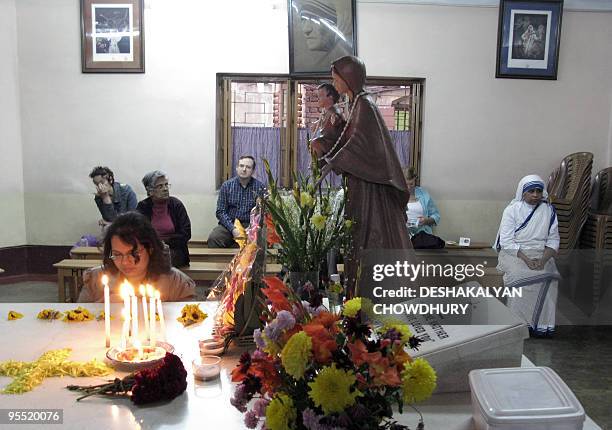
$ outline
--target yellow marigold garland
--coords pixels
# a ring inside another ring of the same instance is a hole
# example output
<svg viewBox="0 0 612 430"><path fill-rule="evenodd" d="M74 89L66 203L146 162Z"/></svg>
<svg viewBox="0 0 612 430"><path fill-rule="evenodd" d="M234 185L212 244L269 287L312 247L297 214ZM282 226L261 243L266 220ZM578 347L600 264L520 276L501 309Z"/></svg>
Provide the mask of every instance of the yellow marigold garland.
<svg viewBox="0 0 612 430"><path fill-rule="evenodd" d="M71 349L68 348L49 351L45 353L35 361L31 362L27 362L10 360L0 363L0 376L14 377L14 380L2 390L2 394L20 394L30 391L35 387L41 384L44 379L48 377L67 376L78 377L99 376L108 375L113 369L100 362L95 359L84 363L80 362L66 361Z"/></svg>

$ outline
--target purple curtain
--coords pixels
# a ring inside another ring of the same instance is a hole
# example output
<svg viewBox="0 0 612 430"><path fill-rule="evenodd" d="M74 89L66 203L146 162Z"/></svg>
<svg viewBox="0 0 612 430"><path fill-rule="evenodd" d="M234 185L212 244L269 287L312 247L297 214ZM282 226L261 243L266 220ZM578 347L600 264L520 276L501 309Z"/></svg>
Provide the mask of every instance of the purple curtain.
<svg viewBox="0 0 612 430"><path fill-rule="evenodd" d="M402 169L410 164L411 140L410 131L402 131L390 130L391 139ZM309 171L311 158L306 146L306 129L301 127L298 131L298 167L299 171L305 174ZM332 172L328 178L330 178L332 186L336 187L342 184L341 176L337 175Z"/></svg>
<svg viewBox="0 0 612 430"><path fill-rule="evenodd" d="M402 168L409 166L410 162L411 144L411 131L404 131L390 130L391 139L395 150Z"/></svg>
<svg viewBox="0 0 612 430"><path fill-rule="evenodd" d="M281 155L280 150L280 127L232 127L233 150L232 175L235 170L240 155L251 155L256 159L257 163L254 176L267 185L267 179L262 159L267 158L273 175L276 179L280 170ZM390 130L392 143L402 167L408 166L410 162L411 144L410 131L400 131ZM305 175L309 173L311 158L306 145L307 134L305 128L299 128L298 133L297 160L298 171ZM341 185L341 177L332 172L328 178L334 187Z"/></svg>
<svg viewBox="0 0 612 430"><path fill-rule="evenodd" d="M262 159L266 158L269 162L273 177L277 180L280 169L280 128L276 127L232 127L233 156L232 165L232 176L234 175L236 165L241 155L252 155L256 161L256 165L254 177L267 185L267 177Z"/></svg>

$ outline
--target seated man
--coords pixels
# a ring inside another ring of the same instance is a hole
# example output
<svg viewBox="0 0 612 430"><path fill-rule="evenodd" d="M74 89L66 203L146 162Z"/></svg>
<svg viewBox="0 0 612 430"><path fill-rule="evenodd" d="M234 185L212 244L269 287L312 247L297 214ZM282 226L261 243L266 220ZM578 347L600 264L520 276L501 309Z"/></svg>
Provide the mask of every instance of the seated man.
<svg viewBox="0 0 612 430"><path fill-rule="evenodd" d="M559 248L560 240L557 216L554 208L547 200L548 196L543 179L536 175L530 175L523 178L518 185L514 200L504 210L495 246L499 252L497 269L503 273L504 287L521 287L523 297L510 297L507 301L508 307L526 322L532 335L539 336L550 336L554 333L559 274L554 259Z"/></svg>
<svg viewBox="0 0 612 430"><path fill-rule="evenodd" d="M255 160L251 155L240 156L236 170L237 176L223 183L219 191L219 195L217 205L216 216L220 224L213 229L208 238L208 248L223 248L238 247L234 240L240 233L234 226L234 222L237 218L246 229L250 222L250 212L255 205L257 197L263 193L265 186L258 180L252 177L256 165Z"/></svg>
<svg viewBox="0 0 612 430"><path fill-rule="evenodd" d="M159 291L163 301L185 301L193 298L195 294L195 283L186 275L177 269L171 267L167 257L164 252L163 245L152 225L146 217L136 212L129 212L118 217L109 227L104 240L103 265L85 271L83 277L84 285L77 302L104 302L104 287L101 280L103 274L109 275L110 297L111 302L122 302L119 285L126 280L138 291L138 287L142 284L150 284Z"/></svg>
<svg viewBox="0 0 612 430"><path fill-rule="evenodd" d="M135 193L131 187L127 184L122 184L115 181L113 172L109 167L98 166L93 169L89 175L96 187L95 202L101 214L102 218L98 223L102 226L108 225L113 221L121 214L135 209L137 205L137 198Z"/></svg>

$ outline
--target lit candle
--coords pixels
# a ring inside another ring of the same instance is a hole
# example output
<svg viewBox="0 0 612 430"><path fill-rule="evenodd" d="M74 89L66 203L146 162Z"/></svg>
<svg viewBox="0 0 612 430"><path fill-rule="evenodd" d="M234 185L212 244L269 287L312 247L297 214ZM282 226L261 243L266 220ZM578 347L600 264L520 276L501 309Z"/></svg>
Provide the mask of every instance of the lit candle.
<svg viewBox="0 0 612 430"><path fill-rule="evenodd" d="M127 339L129 327L129 316L128 312L125 307L124 309L123 307L121 314L122 312L123 324L122 330L121 341L120 346L123 351L127 348Z"/></svg>
<svg viewBox="0 0 612 430"><path fill-rule="evenodd" d="M138 305L137 298L134 291L134 289L130 284L131 307L132 332L132 339L133 345L138 336Z"/></svg>
<svg viewBox="0 0 612 430"><path fill-rule="evenodd" d="M135 362L136 360L140 361L143 357L143 350L142 345L140 341L136 339L133 344L137 349L137 356Z"/></svg>
<svg viewBox="0 0 612 430"><path fill-rule="evenodd" d="M155 334L156 329L155 308L156 308L155 304L155 300L154 287L148 286L147 291L150 299L149 301L150 323L150 345L154 347L156 346L156 332Z"/></svg>
<svg viewBox="0 0 612 430"><path fill-rule="evenodd" d="M110 346L110 292L108 282L109 281L108 277L105 273L102 277L102 282L104 286L104 302L105 324L105 344L108 349Z"/></svg>
<svg viewBox="0 0 612 430"><path fill-rule="evenodd" d="M150 339L149 322L149 314L147 302L146 297L146 289L144 285L140 285L139 290L141 297L143 309L143 316L145 328L145 333L147 341L148 340Z"/></svg>
<svg viewBox="0 0 612 430"><path fill-rule="evenodd" d="M160 318L160 339L164 341L166 340L166 330L164 317L161 298L160 297L160 293L161 292L157 291L155 293L159 316Z"/></svg>
<svg viewBox="0 0 612 430"><path fill-rule="evenodd" d="M130 328L129 324L131 312L130 314L130 304L129 283L126 281L124 281L121 286L121 297L123 298L124 302L124 308L126 315L126 319L128 322L128 326L127 337L129 338L130 333L129 332L129 328Z"/></svg>

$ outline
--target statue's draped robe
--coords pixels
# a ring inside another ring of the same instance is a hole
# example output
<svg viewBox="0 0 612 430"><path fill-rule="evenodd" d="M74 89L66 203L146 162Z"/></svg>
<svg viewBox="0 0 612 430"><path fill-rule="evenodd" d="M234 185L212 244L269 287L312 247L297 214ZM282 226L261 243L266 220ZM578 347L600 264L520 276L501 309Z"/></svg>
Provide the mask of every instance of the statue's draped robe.
<svg viewBox="0 0 612 430"><path fill-rule="evenodd" d="M353 112L338 148L326 156L326 160L335 171L343 174L347 181L347 199L345 209L345 217L354 221L352 233L352 248L345 262L345 272L349 293L354 293L355 283L361 255L365 249L407 249L412 248L407 232L405 208L409 199L409 192L396 154L392 145L390 134L376 105L368 95L363 95L354 101ZM362 91L365 80L365 67L359 58L348 56L335 61L332 66L335 72L342 77L356 96Z"/></svg>

